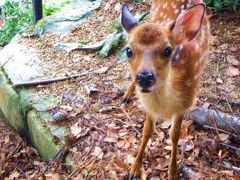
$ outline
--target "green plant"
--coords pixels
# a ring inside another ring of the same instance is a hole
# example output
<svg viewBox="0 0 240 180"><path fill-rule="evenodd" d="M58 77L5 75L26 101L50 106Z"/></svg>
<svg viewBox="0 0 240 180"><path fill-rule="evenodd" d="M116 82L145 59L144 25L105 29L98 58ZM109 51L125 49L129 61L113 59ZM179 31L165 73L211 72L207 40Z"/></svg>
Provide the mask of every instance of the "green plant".
<svg viewBox="0 0 240 180"><path fill-rule="evenodd" d="M69 0L60 0L62 1L57 1L53 3L46 1L46 3L43 3L43 12L44 16L48 16L51 15L60 10L60 8L69 3L71 1Z"/></svg>
<svg viewBox="0 0 240 180"><path fill-rule="evenodd" d="M3 19L4 23L3 27L0 28L0 46L4 46L5 45L18 33L20 33L24 31L33 25L32 22L32 1L30 0L25 0L17 2L16 2L12 0L6 0L4 5L2 14L0 18ZM43 12L44 16L48 16L58 11L61 7L70 2L70 0L66 0L56 1L58 3L50 3L54 1L49 0L45 0L44 2L43 0Z"/></svg>
<svg viewBox="0 0 240 180"><path fill-rule="evenodd" d="M31 25L32 18L32 14L31 1L29 0L22 1L21 3L15 2L10 0L6 0L4 5L3 10L1 17L4 21L4 25L3 26L0 30L0 45L6 45L12 38L14 36L19 32L21 32L23 31Z"/></svg>
<svg viewBox="0 0 240 180"><path fill-rule="evenodd" d="M237 11L238 8L240 8L240 0L205 0L205 2L208 6L212 7L215 11L221 11L227 9L234 9L234 11Z"/></svg>

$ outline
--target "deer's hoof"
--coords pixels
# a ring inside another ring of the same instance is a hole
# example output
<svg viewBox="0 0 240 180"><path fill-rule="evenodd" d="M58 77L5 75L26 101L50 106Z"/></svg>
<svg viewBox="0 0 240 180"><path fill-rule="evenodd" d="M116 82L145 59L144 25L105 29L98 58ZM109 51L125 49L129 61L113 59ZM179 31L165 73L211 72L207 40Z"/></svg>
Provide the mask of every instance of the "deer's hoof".
<svg viewBox="0 0 240 180"><path fill-rule="evenodd" d="M127 180L137 180L137 177L141 176L140 175L141 169L140 171L141 167L141 164L137 163L136 163L132 165L130 170L127 176Z"/></svg>

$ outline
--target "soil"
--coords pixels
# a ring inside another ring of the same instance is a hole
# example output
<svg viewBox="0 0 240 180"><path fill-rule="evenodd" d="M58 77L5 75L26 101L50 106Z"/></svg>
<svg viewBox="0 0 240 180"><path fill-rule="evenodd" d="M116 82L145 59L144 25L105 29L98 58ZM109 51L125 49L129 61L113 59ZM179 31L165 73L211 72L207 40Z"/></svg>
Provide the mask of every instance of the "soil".
<svg viewBox="0 0 240 180"><path fill-rule="evenodd" d="M0 173L4 177L11 179L23 179L30 178L47 179L53 177L57 179L123 179L127 172L116 159L121 159L126 164L131 164L139 146L144 119L144 112L136 97L134 97L132 103L125 109L121 107L122 96L130 80L130 75L128 64L119 62L115 55L102 59L95 53L76 51L65 53L53 48L52 44L58 42L79 42L84 43L100 41L111 32L113 22L119 15L119 4L115 1L103 1L102 5L97 11L95 16L89 17L86 22L67 36L62 37L51 34L47 34L40 38L21 39L21 43L28 44L41 52L47 65L52 68L52 77L96 70L107 67L108 72L97 75L89 75L66 81L47 85L40 85L33 88L42 96L50 93L59 99L59 105L49 112L54 113L60 110L67 112L69 120L65 122L71 129L73 135L77 132L80 136L77 143L73 146L71 136L66 138L69 144L68 153L72 155L76 163L71 172L68 166L63 163L51 162L46 171L47 163L41 160L34 149L26 144L16 133L1 123L0 128L1 133L0 142L0 156L1 160ZM240 14L223 13L225 14L213 14L211 19L213 39L207 66L203 74L202 83L198 93L197 105L240 116L239 100L240 96L240 77L239 73L240 47ZM216 129L209 131L199 129L193 125L191 120L187 119L183 121L181 138L179 144L179 153L178 158L179 166L184 165L185 169L194 171L195 179L240 179L240 172L225 167L225 163L229 163L236 167L240 167L240 148L236 138L230 134L221 132ZM167 172L171 146L168 131L171 124L167 123L157 124L155 132L146 149L146 153L143 164L142 179L167 179ZM129 5L137 12L149 10L149 5L136 3ZM88 92L89 87L93 87L97 90L90 94ZM185 171L182 167L181 176L183 177Z"/></svg>

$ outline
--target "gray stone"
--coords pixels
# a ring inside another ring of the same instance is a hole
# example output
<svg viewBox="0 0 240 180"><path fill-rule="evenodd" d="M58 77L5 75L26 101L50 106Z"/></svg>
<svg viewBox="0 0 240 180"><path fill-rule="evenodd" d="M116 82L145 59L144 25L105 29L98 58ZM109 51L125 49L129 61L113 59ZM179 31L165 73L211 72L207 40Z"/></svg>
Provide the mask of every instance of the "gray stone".
<svg viewBox="0 0 240 180"><path fill-rule="evenodd" d="M48 32L58 34L65 34L65 35L71 32L76 26L81 24L84 20L87 17L91 14L93 10L97 9L101 4L101 0L92 1L86 0L73 0L73 1L65 6L57 13L40 21L37 26L36 25L35 31L33 34L38 36L43 34L44 33Z"/></svg>

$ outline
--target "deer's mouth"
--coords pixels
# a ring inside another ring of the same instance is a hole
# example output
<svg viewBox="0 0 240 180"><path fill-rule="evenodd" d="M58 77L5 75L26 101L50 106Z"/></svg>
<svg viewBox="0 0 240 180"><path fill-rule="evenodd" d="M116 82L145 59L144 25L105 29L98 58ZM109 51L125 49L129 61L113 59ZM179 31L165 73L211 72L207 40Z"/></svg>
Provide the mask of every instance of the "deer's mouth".
<svg viewBox="0 0 240 180"><path fill-rule="evenodd" d="M154 85L150 87L142 87L138 85L137 86L137 90L138 90L143 93L148 93L152 92L155 86Z"/></svg>

